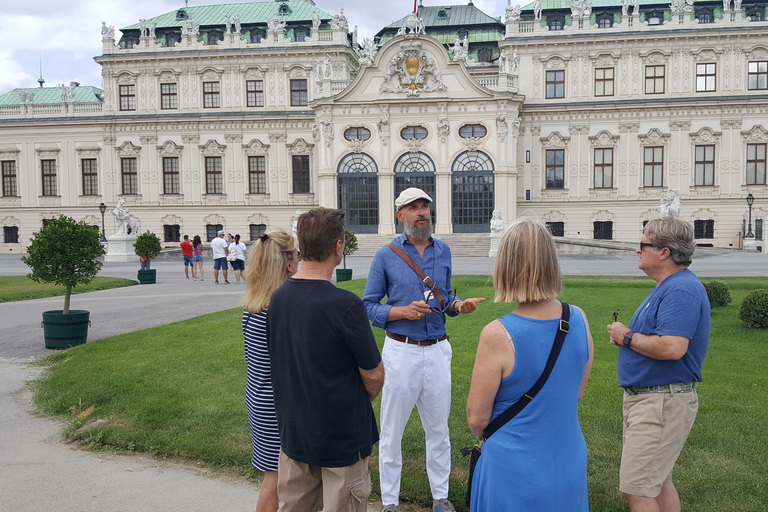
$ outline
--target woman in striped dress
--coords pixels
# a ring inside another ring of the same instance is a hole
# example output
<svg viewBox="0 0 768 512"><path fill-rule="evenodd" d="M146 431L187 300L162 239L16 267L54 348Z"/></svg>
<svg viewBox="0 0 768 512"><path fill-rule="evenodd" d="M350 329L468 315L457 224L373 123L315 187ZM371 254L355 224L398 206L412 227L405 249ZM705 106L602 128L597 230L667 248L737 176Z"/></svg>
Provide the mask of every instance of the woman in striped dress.
<svg viewBox="0 0 768 512"><path fill-rule="evenodd" d="M244 303L242 322L247 370L246 400L253 447L252 466L265 473L256 508L257 512L273 512L278 510L277 474L280 445L271 380L270 362L266 342L266 328L267 308L273 292L298 269L298 253L295 238L282 230L271 230L260 235L259 239L248 252L248 263L246 273L247 288Z"/></svg>

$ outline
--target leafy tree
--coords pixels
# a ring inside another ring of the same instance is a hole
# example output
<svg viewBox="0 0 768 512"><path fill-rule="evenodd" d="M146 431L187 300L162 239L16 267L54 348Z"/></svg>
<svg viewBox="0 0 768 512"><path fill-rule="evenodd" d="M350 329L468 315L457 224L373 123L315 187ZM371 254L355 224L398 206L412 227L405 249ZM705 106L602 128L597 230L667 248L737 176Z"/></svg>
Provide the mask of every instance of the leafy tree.
<svg viewBox="0 0 768 512"><path fill-rule="evenodd" d="M346 270L346 256L350 255L358 249L358 245L356 237L354 233L348 230L345 230L345 242L343 254L343 266Z"/></svg>
<svg viewBox="0 0 768 512"><path fill-rule="evenodd" d="M105 254L98 231L83 221L77 222L73 218L62 215L57 219L49 221L46 227L33 234L30 244L27 249L28 255L20 259L33 270L27 276L36 282L52 283L66 287L63 314L69 313L72 288L80 284L88 284L102 268L102 262L96 258Z"/></svg>
<svg viewBox="0 0 768 512"><path fill-rule="evenodd" d="M147 230L145 233L138 235L136 240L133 245L135 252L138 256L146 258L150 260L155 258L161 252L162 248L160 240L155 234Z"/></svg>

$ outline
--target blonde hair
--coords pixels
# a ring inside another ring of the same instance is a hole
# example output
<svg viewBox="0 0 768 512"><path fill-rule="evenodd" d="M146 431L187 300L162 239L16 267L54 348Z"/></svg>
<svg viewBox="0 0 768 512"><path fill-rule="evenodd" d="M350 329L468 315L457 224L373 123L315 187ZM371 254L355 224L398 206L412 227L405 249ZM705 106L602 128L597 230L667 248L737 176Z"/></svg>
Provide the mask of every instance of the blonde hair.
<svg viewBox="0 0 768 512"><path fill-rule="evenodd" d="M561 274L554 241L547 227L541 221L530 219L523 219L515 222L505 232L500 242L493 274L493 283L496 294L493 302L510 302L525 303L553 299L562 293Z"/></svg>
<svg viewBox="0 0 768 512"><path fill-rule="evenodd" d="M246 270L246 292L243 303L245 310L252 314L263 312L268 306L273 293L288 277L286 265L297 247L294 237L281 229L267 231L254 243L248 252Z"/></svg>

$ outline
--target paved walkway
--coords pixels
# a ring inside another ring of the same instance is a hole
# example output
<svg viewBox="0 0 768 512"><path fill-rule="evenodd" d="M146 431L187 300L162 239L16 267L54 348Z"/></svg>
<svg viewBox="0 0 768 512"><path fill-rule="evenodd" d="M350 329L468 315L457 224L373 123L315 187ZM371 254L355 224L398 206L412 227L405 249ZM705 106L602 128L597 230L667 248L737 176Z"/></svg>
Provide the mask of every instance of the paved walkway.
<svg viewBox="0 0 768 512"><path fill-rule="evenodd" d="M117 456L75 450L60 441L61 423L30 415L31 404L23 382L37 378L38 370L23 364L50 353L44 346L40 323L42 311L62 308L63 297L0 304L3 328L0 332L0 433L0 497L0 512L18 512L46 510L87 512L92 511L252 511L258 494L255 486L240 480L211 476L194 468L164 463L142 456ZM71 308L91 310L92 327L89 331L89 341L169 323L239 306L244 292L244 284L214 285L210 261L206 263L206 281L185 280L181 260L154 260L152 266L157 269L158 283L72 296ZM768 274L768 255L722 250L698 250L691 269L701 276L764 276ZM616 256L598 255L562 255L561 264L565 275L644 275L637 267L637 256L629 253ZM486 257L454 258L454 274L488 275L492 272L494 260ZM135 279L138 263L122 264L104 264L101 275ZM15 257L2 255L0 259L0 275L25 275L29 269ZM366 277L372 257L347 257L348 267L353 269L353 278Z"/></svg>

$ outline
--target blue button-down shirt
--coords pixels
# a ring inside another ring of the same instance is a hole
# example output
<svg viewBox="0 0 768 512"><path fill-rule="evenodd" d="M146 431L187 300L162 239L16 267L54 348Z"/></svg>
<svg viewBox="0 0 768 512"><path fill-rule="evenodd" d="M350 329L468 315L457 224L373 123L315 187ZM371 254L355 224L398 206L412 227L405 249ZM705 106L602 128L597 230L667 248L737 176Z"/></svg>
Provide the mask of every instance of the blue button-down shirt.
<svg viewBox="0 0 768 512"><path fill-rule="evenodd" d="M373 325L391 332L417 340L436 339L446 334L444 315L432 312L417 320L404 319L392 321L386 321L392 306L407 306L413 302L426 299L429 289L413 269L386 245L377 251L370 269L363 297L369 318ZM430 244L426 247L423 259L414 245L409 242L405 233L393 240L394 244L402 249L433 281L445 300L445 305L458 298L451 291L451 252L447 244L432 237ZM430 306L439 307L439 301L432 295L429 301ZM459 314L451 310L447 315L454 316ZM387 303L380 303L386 295Z"/></svg>

